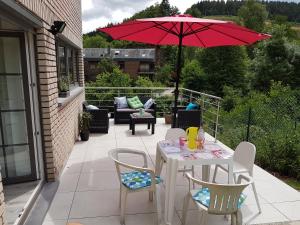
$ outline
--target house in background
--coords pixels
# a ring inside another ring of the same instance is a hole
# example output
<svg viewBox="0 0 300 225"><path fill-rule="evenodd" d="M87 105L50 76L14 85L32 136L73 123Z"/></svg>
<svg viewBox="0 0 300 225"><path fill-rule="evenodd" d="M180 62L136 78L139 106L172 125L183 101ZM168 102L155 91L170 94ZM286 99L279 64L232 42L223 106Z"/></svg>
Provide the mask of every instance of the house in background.
<svg viewBox="0 0 300 225"><path fill-rule="evenodd" d="M57 180L62 170L78 136L78 116L81 111L84 98L84 81L82 51L82 37L81 0L0 0L0 160L2 181L0 185L0 224L22 224L32 204L28 199L35 199L44 183ZM65 92L69 93L60 99L59 94Z"/></svg>
<svg viewBox="0 0 300 225"><path fill-rule="evenodd" d="M113 49L107 48L86 48L83 50L85 79L87 81L94 81L99 73L100 71L98 64L102 58L111 59L117 63L122 71L129 74L132 78L142 75L151 78L153 77L155 69L155 49L117 49L111 48Z"/></svg>

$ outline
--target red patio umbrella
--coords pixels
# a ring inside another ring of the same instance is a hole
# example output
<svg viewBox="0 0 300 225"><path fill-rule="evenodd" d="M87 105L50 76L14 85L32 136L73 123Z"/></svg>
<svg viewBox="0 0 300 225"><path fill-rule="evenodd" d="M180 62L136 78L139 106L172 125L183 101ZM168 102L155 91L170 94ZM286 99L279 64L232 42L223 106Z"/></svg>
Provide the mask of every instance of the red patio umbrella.
<svg viewBox="0 0 300 225"><path fill-rule="evenodd" d="M181 64L182 46L191 46L207 48L209 47L224 46L234 46L249 45L261 40L267 39L272 36L266 34L258 33L229 21L224 21L208 19L195 18L188 15L175 15L177 16L139 19L104 28L100 28L97 30L107 33L114 39L121 40L125 40L146 43L156 45L178 45L176 86L175 91L174 112L173 127L175 127L176 122L177 104L179 91L178 90L178 86L181 70Z"/></svg>

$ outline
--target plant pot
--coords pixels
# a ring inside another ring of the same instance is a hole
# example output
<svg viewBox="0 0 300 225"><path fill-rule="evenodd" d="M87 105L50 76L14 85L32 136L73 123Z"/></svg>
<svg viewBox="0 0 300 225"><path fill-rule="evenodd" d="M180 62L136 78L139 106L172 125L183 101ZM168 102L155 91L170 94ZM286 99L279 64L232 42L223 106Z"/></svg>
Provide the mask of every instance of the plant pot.
<svg viewBox="0 0 300 225"><path fill-rule="evenodd" d="M65 98L69 96L70 96L70 91L60 91L59 94L60 99L61 98Z"/></svg>
<svg viewBox="0 0 300 225"><path fill-rule="evenodd" d="M172 122L172 114L164 114L165 122L165 124L171 124Z"/></svg>
<svg viewBox="0 0 300 225"><path fill-rule="evenodd" d="M89 140L89 136L90 134L89 130L85 130L87 131L81 131L80 133L81 141L88 141Z"/></svg>

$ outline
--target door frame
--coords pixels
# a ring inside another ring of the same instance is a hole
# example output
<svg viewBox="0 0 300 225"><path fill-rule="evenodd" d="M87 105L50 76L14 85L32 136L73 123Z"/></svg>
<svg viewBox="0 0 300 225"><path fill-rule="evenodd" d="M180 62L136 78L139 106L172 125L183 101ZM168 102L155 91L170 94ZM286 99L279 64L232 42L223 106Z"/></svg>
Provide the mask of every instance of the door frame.
<svg viewBox="0 0 300 225"><path fill-rule="evenodd" d="M0 37L14 37L19 38L20 44L20 52L22 72L23 89L25 101L25 108L28 142L31 171L31 175L22 176L13 178L9 178L7 175L8 172L6 167L6 175L5 179L2 175L2 182L5 184L12 184L24 182L29 181L33 181L37 179L36 161L34 147L34 137L32 123L31 107L30 91L30 87L31 83L29 81L27 63L26 47L25 36L25 32L4 31L0 31ZM3 150L3 154L4 160L6 160L6 153L4 147ZM20 146L20 144L8 145L11 146ZM5 168L8 163L5 162ZM2 138L4 142L4 140L2 133ZM14 111L13 109L8 111ZM0 124L2 124L2 121L0 121ZM4 146L8 147L5 144ZM1 114L0 117L1 119Z"/></svg>

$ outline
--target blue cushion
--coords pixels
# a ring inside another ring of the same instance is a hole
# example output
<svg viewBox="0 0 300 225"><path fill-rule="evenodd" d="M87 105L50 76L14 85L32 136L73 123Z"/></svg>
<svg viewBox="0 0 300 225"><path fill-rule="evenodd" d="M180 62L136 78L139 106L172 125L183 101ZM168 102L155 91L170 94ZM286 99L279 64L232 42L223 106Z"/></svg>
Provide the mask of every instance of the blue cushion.
<svg viewBox="0 0 300 225"><path fill-rule="evenodd" d="M186 110L193 110L198 109L198 105L193 103L189 103L186 108Z"/></svg>
<svg viewBox="0 0 300 225"><path fill-rule="evenodd" d="M121 173L121 178L122 184L131 189L137 189L151 186L151 176L149 172L132 171L132 172ZM155 179L156 180L156 184L158 184L161 182L161 178L157 176Z"/></svg>
<svg viewBox="0 0 300 225"><path fill-rule="evenodd" d="M117 105L117 108L120 109L124 108L128 108L127 99L126 97L115 97L115 101Z"/></svg>
<svg viewBox="0 0 300 225"><path fill-rule="evenodd" d="M207 188L203 188L199 190L193 197L194 200L207 207L209 207L210 201L210 190ZM238 207L239 209L245 200L247 196L246 195L242 193L238 201Z"/></svg>

